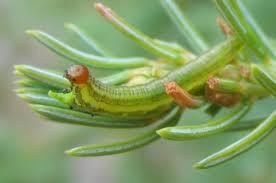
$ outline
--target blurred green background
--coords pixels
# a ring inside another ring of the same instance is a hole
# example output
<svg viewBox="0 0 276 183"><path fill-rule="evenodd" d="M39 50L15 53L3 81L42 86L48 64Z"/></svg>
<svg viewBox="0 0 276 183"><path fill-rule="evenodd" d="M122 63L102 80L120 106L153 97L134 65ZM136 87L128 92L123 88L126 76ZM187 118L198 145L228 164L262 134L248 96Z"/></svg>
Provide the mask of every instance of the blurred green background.
<svg viewBox="0 0 276 183"><path fill-rule="evenodd" d="M15 96L14 91L16 78L13 74L13 64L32 64L37 66L58 67L63 67L62 59L28 37L23 33L27 29L41 29L60 38L80 49L88 51L74 36L63 28L63 24L67 22L75 23L85 30L111 52L118 56L141 55L150 55L115 30L98 15L93 8L94 0L0 0L0 82L1 86L0 105L0 183L89 183L151 183L216 182L256 183L263 182L269 183L276 182L275 134L248 153L228 163L209 170L199 171L192 168L193 163L214 152L243 136L246 132L219 135L206 139L189 142L175 142L162 140L133 152L112 156L80 159L64 156L63 151L72 147L88 143L101 143L133 136L140 131L134 130L112 130L74 126L50 122L42 119L32 112L25 103ZM170 41L177 41L185 46L185 41L171 22L161 7L159 0L103 0L107 5L111 7L130 22L151 36ZM178 0L180 5L209 43L213 45L221 41L223 37L216 26L215 20L218 14L211 0ZM261 1L255 0L247 0L246 3L260 24L271 37L276 36L276 29L274 23L276 0ZM262 101L248 117L262 116L268 113L275 107L275 103L268 101ZM203 122L210 118L206 115L201 115L196 111L188 111L182 118L182 123Z"/></svg>

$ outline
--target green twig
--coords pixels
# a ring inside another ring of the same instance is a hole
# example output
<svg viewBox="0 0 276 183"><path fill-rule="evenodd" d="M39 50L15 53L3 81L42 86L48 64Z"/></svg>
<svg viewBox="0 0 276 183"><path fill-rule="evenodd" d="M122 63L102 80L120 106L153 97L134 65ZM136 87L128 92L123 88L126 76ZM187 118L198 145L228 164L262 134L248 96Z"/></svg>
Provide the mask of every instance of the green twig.
<svg viewBox="0 0 276 183"><path fill-rule="evenodd" d="M215 0L215 2L218 8L228 22L239 36L247 45L249 47L253 50L256 55L260 57L263 61L270 62L269 56L271 56L275 57L275 54L273 49L268 39L262 30L257 24L250 14L246 8L240 0Z"/></svg>
<svg viewBox="0 0 276 183"><path fill-rule="evenodd" d="M106 7L102 4L100 3L96 3L95 6L96 10L111 23L114 27L120 31L125 35L144 48L162 58L164 58L168 61L172 61L173 63L182 64L188 61L189 59L183 54L178 54L173 51L172 51L165 49L157 43L152 39L129 24L122 18L115 14L111 9Z"/></svg>

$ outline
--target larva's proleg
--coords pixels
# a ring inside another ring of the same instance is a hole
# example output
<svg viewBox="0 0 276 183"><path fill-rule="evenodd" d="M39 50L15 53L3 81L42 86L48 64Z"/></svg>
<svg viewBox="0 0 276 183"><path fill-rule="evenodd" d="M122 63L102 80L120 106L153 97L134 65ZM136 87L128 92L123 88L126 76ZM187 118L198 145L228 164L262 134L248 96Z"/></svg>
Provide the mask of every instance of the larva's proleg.
<svg viewBox="0 0 276 183"><path fill-rule="evenodd" d="M172 99L165 92L164 84L170 82L175 82L184 89L189 92L198 87L203 85L210 75L214 74L232 60L239 51L242 46L241 42L235 37L233 37L201 56L197 59L175 71L161 78L143 85L127 87L128 86L113 86L102 83L94 77L90 75L90 80L83 84L75 83L71 80L73 84L73 92L75 96L75 102L82 107L86 109L91 109L91 112L98 111L102 111L107 113L133 115L140 115L149 113L158 109L167 108L172 105Z"/></svg>

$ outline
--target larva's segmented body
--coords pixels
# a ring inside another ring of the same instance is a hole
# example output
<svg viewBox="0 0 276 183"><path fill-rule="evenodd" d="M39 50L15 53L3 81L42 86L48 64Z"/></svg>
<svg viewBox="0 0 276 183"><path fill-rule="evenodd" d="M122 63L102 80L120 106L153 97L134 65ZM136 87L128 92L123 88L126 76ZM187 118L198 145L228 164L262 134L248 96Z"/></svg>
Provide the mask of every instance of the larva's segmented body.
<svg viewBox="0 0 276 183"><path fill-rule="evenodd" d="M92 111L101 111L109 113L122 114L145 114L153 111L157 109L168 108L172 103L172 99L166 95L164 84L173 81L177 83L186 90L190 91L203 84L209 75L217 72L222 67L231 61L241 48L241 43L237 38L233 37L200 57L177 70L160 79L155 80L147 84L143 85L129 87L125 86L112 86L103 83L93 77L86 83L82 85L77 85L73 87L74 92L76 96L75 101L81 106Z"/></svg>

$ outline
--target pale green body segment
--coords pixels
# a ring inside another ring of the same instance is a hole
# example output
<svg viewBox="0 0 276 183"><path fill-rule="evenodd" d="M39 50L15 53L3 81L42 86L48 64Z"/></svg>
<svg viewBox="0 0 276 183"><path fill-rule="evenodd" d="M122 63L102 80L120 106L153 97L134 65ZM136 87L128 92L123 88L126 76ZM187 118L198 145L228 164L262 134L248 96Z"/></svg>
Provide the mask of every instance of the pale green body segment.
<svg viewBox="0 0 276 183"><path fill-rule="evenodd" d="M190 91L202 85L210 75L214 74L232 60L242 47L242 45L238 38L233 37L201 56L197 59L159 79L154 80L148 84L130 87L122 86L113 86L105 84L97 80L93 76L90 80L89 83L82 86L75 86L73 87L76 98L76 103L87 109L89 108L93 111L102 111L110 113L129 113L142 114L150 112L163 107L167 107L172 104L172 100L165 92L164 84L172 81L176 82L187 91Z"/></svg>

